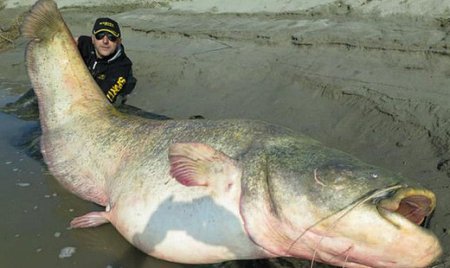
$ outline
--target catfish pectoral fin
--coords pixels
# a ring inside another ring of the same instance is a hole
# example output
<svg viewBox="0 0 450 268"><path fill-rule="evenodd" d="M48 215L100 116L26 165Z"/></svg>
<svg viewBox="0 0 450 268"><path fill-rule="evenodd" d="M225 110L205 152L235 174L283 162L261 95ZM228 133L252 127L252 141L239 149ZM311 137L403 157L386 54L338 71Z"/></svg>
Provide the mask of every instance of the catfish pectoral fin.
<svg viewBox="0 0 450 268"><path fill-rule="evenodd" d="M207 186L217 195L228 192L233 186L237 184L241 177L241 171L236 161L232 159L228 156L221 152L216 150L208 145L200 143L175 143L170 146L169 151L169 159L171 167L170 174L180 183L187 186Z"/></svg>

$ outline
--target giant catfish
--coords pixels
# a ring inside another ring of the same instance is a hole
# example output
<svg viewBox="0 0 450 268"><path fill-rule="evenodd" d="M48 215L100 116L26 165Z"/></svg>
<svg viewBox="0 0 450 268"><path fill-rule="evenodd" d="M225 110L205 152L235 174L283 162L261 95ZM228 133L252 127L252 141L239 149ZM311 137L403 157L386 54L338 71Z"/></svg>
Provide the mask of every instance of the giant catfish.
<svg viewBox="0 0 450 268"><path fill-rule="evenodd" d="M92 212L72 220L71 226L75 228L93 227L109 222L131 243L145 253L165 260L182 263L213 263L237 259L248 259L284 256L309 259L343 267L424 267L435 261L441 253L440 243L434 234L418 225L435 209L436 199L433 193L423 188L410 186L406 180L392 173L364 163L345 153L326 147L315 141L283 127L258 121L244 120L177 120L157 121L120 113L109 103L87 70L79 54L73 38L54 2L50 0L41 0L35 4L23 23L22 32L30 41L26 51L26 59L29 76L38 99L42 131L41 150L50 171L63 187L80 197L105 207L105 211Z"/></svg>

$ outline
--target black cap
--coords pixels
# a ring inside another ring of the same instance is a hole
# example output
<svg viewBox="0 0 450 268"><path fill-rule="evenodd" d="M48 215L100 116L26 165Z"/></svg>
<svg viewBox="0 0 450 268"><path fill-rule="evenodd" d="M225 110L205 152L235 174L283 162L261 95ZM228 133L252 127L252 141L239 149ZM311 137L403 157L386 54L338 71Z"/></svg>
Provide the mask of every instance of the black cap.
<svg viewBox="0 0 450 268"><path fill-rule="evenodd" d="M121 34L119 26L117 22L109 18L98 18L95 23L92 32L94 35L100 32L104 32L105 31L110 33L119 38Z"/></svg>

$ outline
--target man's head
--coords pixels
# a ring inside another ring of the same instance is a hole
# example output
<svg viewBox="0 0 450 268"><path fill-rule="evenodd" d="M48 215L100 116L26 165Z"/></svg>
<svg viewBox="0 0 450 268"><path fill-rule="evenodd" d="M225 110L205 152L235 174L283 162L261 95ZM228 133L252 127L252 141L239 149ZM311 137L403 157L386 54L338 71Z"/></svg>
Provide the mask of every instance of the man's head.
<svg viewBox="0 0 450 268"><path fill-rule="evenodd" d="M98 18L95 23L92 32L92 42L95 48L97 56L100 58L107 57L115 53L118 47L121 43L121 34L119 26L117 22L109 18Z"/></svg>

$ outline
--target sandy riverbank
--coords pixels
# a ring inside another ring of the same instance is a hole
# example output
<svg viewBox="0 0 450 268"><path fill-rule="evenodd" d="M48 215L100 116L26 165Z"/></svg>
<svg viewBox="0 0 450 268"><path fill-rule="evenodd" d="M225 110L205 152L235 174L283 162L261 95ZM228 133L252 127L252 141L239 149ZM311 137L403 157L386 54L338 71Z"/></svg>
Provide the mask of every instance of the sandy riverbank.
<svg viewBox="0 0 450 268"><path fill-rule="evenodd" d="M127 55L134 61L134 71L139 83L128 103L143 109L177 118L184 118L199 114L209 118L256 118L284 125L309 135L328 145L351 153L366 161L401 173L425 185L438 195L438 206L430 227L441 239L447 259L450 251L450 123L450 4L440 1L333 1L329 0L305 1L230 1L226 5L219 1L129 1L120 5L113 1L109 6L87 7L88 1L57 1L63 7L63 16L75 35L88 34L96 17L105 15L113 17L122 24ZM23 85L10 89L13 95L25 91L27 81L23 58L24 42L21 38L14 41L14 47L0 53L1 66L0 75L1 82L17 83ZM7 8L0 11L14 16L1 16L2 29L14 25L13 17L22 10L14 1L2 1Z"/></svg>

